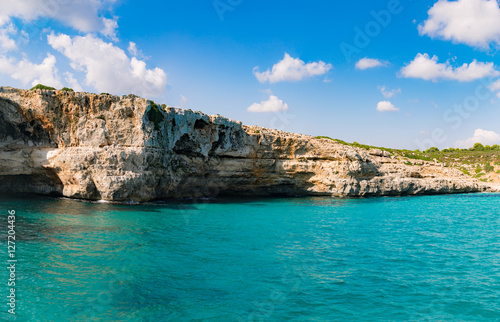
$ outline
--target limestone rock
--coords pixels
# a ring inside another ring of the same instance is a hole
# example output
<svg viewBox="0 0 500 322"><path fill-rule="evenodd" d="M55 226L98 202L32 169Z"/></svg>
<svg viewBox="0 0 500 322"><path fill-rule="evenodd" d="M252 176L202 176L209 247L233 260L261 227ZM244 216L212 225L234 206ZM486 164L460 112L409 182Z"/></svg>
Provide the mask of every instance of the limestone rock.
<svg viewBox="0 0 500 322"><path fill-rule="evenodd" d="M125 96L99 95L75 92L0 88L0 178L5 184L0 187L1 192L32 192L93 200L126 201L144 201L169 198L190 197L198 198L225 195L267 196L272 195L319 195L341 197L458 193L462 192L497 191L499 187L472 179L456 169L446 168L433 162L424 162L418 166L407 165L387 152L379 149L365 150L343 145L334 141L253 126L246 126L223 117L169 107L161 108L157 124L151 121L154 111L150 101L133 95Z"/></svg>

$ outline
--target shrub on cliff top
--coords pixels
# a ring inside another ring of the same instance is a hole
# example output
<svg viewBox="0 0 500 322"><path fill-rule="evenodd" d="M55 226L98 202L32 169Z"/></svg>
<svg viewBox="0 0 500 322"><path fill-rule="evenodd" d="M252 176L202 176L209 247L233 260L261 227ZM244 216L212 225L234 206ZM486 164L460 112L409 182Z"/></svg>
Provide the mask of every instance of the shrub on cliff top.
<svg viewBox="0 0 500 322"><path fill-rule="evenodd" d="M164 117L160 109L160 108L155 102L151 101L150 100L151 107L148 116L149 120L154 123L155 130L158 131L160 123L164 120Z"/></svg>
<svg viewBox="0 0 500 322"><path fill-rule="evenodd" d="M55 88L51 87L41 84L37 84L37 85L30 89L33 90L37 89L46 90L55 90Z"/></svg>
<svg viewBox="0 0 500 322"><path fill-rule="evenodd" d="M68 91L73 92L75 91L71 88L65 87L60 90L62 91Z"/></svg>
<svg viewBox="0 0 500 322"><path fill-rule="evenodd" d="M424 151L424 153L436 153L440 151L437 147L432 147Z"/></svg>
<svg viewBox="0 0 500 322"><path fill-rule="evenodd" d="M479 143L475 143L473 147L472 146L471 151L484 151L485 149L486 148L482 145L484 144Z"/></svg>

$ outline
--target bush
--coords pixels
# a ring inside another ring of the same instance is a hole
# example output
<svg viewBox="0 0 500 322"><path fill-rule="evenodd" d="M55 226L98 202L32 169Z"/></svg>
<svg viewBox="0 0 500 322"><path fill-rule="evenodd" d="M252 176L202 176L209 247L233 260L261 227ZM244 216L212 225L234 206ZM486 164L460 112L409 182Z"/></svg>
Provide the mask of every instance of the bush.
<svg viewBox="0 0 500 322"><path fill-rule="evenodd" d="M432 147L424 151L424 153L436 153L441 151L436 147Z"/></svg>
<svg viewBox="0 0 500 322"><path fill-rule="evenodd" d="M33 90L39 89L44 90L55 90L55 88L51 87L41 84L37 84L37 85L30 89Z"/></svg>
<svg viewBox="0 0 500 322"><path fill-rule="evenodd" d="M148 117L150 121L154 123L154 127L157 132L158 132L160 123L164 120L164 117L159 107L155 102L151 101L150 100L151 107Z"/></svg>
<svg viewBox="0 0 500 322"><path fill-rule="evenodd" d="M486 173L493 172L494 170L494 168L490 163L486 163L484 166L484 170Z"/></svg>
<svg viewBox="0 0 500 322"><path fill-rule="evenodd" d="M66 91L73 92L75 91L71 88L65 87L60 90L62 91Z"/></svg>
<svg viewBox="0 0 500 322"><path fill-rule="evenodd" d="M480 143L475 143L473 147L470 149L473 151L484 151L485 149L485 147Z"/></svg>

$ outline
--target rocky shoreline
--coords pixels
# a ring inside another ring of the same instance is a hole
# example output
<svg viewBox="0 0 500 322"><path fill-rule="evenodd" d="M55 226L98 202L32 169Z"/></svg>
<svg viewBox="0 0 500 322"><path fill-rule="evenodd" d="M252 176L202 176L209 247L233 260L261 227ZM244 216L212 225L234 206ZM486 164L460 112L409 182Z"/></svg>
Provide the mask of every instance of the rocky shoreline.
<svg viewBox="0 0 500 322"><path fill-rule="evenodd" d="M410 165L398 156L382 150L354 148L334 141L247 125L226 118L165 106L158 106L151 101L133 95L119 96L44 90L25 90L2 87L0 91L0 168L1 192L52 194L78 199L129 202L142 202L161 199L192 197L213 197L223 195L246 196L298 195L311 196L354 197L462 193L490 191L498 191L496 184L476 180L454 168L448 168L439 163L424 161L417 165Z"/></svg>

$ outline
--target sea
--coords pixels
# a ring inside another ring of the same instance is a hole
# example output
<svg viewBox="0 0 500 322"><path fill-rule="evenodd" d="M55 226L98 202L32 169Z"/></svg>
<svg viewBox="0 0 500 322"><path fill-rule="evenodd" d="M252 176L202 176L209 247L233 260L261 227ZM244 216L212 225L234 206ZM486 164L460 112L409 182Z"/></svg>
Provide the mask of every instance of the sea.
<svg viewBox="0 0 500 322"><path fill-rule="evenodd" d="M238 199L191 199L143 204L113 204L34 196L4 196L0 198L1 223L0 230L0 318L5 321L481 321L500 320L500 194L463 194L457 195L355 199L311 198Z"/></svg>

